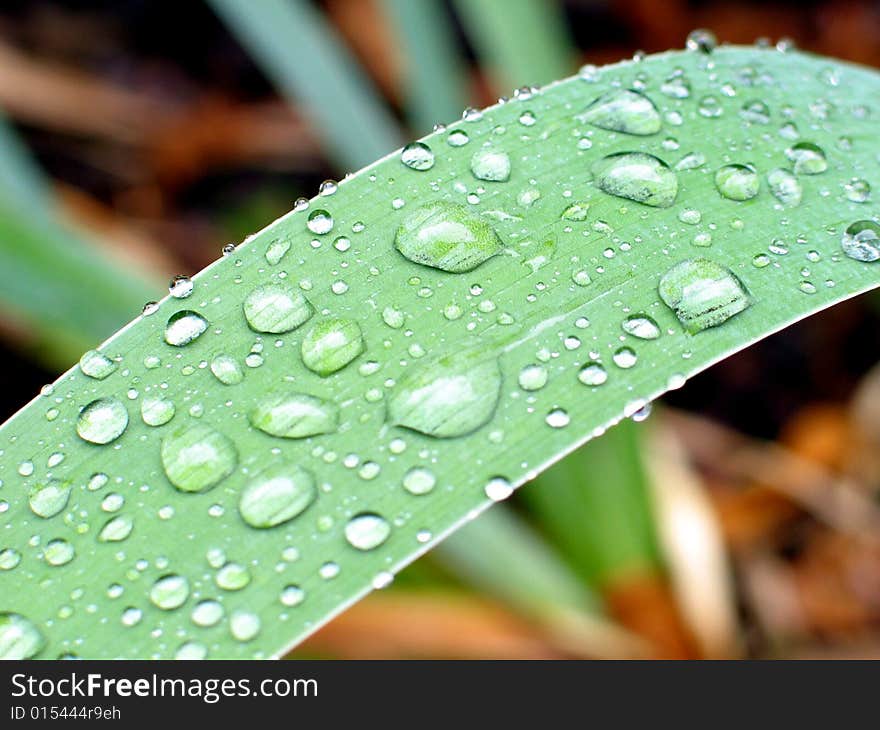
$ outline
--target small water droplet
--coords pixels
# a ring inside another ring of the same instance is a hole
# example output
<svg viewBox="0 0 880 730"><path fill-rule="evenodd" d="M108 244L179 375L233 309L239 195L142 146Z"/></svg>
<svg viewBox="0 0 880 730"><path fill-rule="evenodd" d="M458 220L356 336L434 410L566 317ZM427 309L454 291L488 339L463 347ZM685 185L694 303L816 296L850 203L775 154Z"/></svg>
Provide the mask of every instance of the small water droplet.
<svg viewBox="0 0 880 730"><path fill-rule="evenodd" d="M717 47L717 40L714 34L710 30L702 29L695 29L688 34L686 41L686 46L687 50L709 54Z"/></svg>
<svg viewBox="0 0 880 730"><path fill-rule="evenodd" d="M215 576L215 582L218 587L224 590L231 591L236 591L244 589L251 582L251 577L250 573L246 567L234 562L230 562L222 566L217 572Z"/></svg>
<svg viewBox="0 0 880 730"><path fill-rule="evenodd" d="M414 467L405 474L403 480L403 485L406 491L414 495L420 496L428 493L432 491L436 484L436 478L432 471L423 467Z"/></svg>
<svg viewBox="0 0 880 730"><path fill-rule="evenodd" d="M224 617L224 610L222 604L214 600L209 599L199 602L193 609L191 615L192 621L197 625L203 627L210 627L216 625Z"/></svg>
<svg viewBox="0 0 880 730"><path fill-rule="evenodd" d="M577 116L578 120L591 124L602 129L640 136L652 135L660 131L662 124L658 110L651 99L638 91L623 89L615 89L604 94L593 100L586 110Z"/></svg>
<svg viewBox="0 0 880 730"><path fill-rule="evenodd" d="M400 158L402 163L411 169L419 171L424 171L433 167L435 160L435 156L427 144L420 142L414 142L407 145L402 149Z"/></svg>
<svg viewBox="0 0 880 730"><path fill-rule="evenodd" d="M95 400L85 406L81 411L78 418L76 428L78 435L84 440L94 444L104 445L110 443L119 437L126 430L129 419L127 410L123 402L116 398L110 397Z"/></svg>
<svg viewBox="0 0 880 730"><path fill-rule="evenodd" d="M169 282L169 293L173 298L182 299L189 297L193 293L194 287L194 283L188 276L182 275L177 275Z"/></svg>
<svg viewBox="0 0 880 730"><path fill-rule="evenodd" d="M143 399L141 403L141 416L145 424L155 427L161 426L167 423L174 417L176 409L174 404L171 400L161 397L148 396Z"/></svg>
<svg viewBox="0 0 880 730"><path fill-rule="evenodd" d="M752 100L746 102L740 110L740 116L745 120L754 124L768 124L770 121L770 110L766 103L760 100Z"/></svg>
<svg viewBox="0 0 880 730"><path fill-rule="evenodd" d="M548 380L548 373L544 366L537 364L529 364L522 368L518 377L518 383L521 388L526 391L534 391L539 390L545 386Z"/></svg>
<svg viewBox="0 0 880 730"><path fill-rule="evenodd" d="M252 426L270 435L283 438L303 438L337 431L339 410L336 405L315 396L298 393L279 393L266 396L250 411L248 417Z"/></svg>
<svg viewBox="0 0 880 730"><path fill-rule="evenodd" d="M197 339L208 329L209 323L203 316L194 311L188 310L181 310L170 317L166 326L164 337L167 344L177 347L185 346Z"/></svg>
<svg viewBox="0 0 880 730"><path fill-rule="evenodd" d="M608 378L607 372L603 366L597 362L589 362L582 367L578 374L578 380L583 384L589 386L599 386L605 383Z"/></svg>
<svg viewBox="0 0 880 730"><path fill-rule="evenodd" d="M254 613L244 610L236 610L231 614L229 623L231 635L237 640L243 642L247 642L252 640L259 634L261 627L261 623L259 617Z"/></svg>
<svg viewBox="0 0 880 730"><path fill-rule="evenodd" d="M627 333L640 339L651 340L659 338L661 334L660 328L654 320L645 313L631 315L624 319L621 325L622 329Z"/></svg>
<svg viewBox="0 0 880 730"><path fill-rule="evenodd" d="M243 303L244 316L250 328L257 332L276 334L290 332L305 323L313 314L313 309L305 296L291 285L284 283L272 283L259 286L249 293Z"/></svg>
<svg viewBox="0 0 880 730"><path fill-rule="evenodd" d="M182 425L167 435L162 441L161 450L161 460L167 477L174 487L183 492L198 492L205 491L215 486L233 471L237 463L237 453L234 445L229 438L205 424Z"/></svg>
<svg viewBox="0 0 880 730"><path fill-rule="evenodd" d="M244 378L244 373L242 368L238 361L231 356L224 354L218 354L212 359L210 367L211 371L220 382L227 385L235 385L241 383Z"/></svg>
<svg viewBox="0 0 880 730"><path fill-rule="evenodd" d="M485 495L491 500L495 502L500 502L510 497L514 492L513 486L505 477L497 476L488 481L484 489Z"/></svg>
<svg viewBox="0 0 880 730"><path fill-rule="evenodd" d="M493 147L485 147L476 151L471 158L470 165L471 172L477 179L494 182L504 182L509 179L511 171L511 164L510 159L506 152Z"/></svg>
<svg viewBox="0 0 880 730"><path fill-rule="evenodd" d="M60 538L51 540L46 546L44 550L44 557L47 563L54 567L64 566L75 558L75 550L72 544L65 540Z"/></svg>
<svg viewBox="0 0 880 730"><path fill-rule="evenodd" d="M36 485L30 492L28 500L30 508L34 513L40 517L47 519L59 514L67 506L72 486L69 482L63 482L57 479L52 479L45 483Z"/></svg>
<svg viewBox="0 0 880 730"><path fill-rule="evenodd" d="M35 624L21 614L9 612L0 612L0 660L18 660L34 658L45 646L45 639Z"/></svg>
<svg viewBox="0 0 880 730"><path fill-rule="evenodd" d="M266 261L271 265L277 265L287 253L290 249L292 245L290 239L277 239L270 242L266 249L265 254Z"/></svg>
<svg viewBox="0 0 880 730"><path fill-rule="evenodd" d="M99 533L98 538L99 542L118 542L123 541L128 538L133 529L134 523L133 518L127 515L120 515L109 520L103 527Z"/></svg>
<svg viewBox="0 0 880 730"><path fill-rule="evenodd" d="M860 178L853 178L844 185L845 197L852 202L859 203L865 203L870 199L871 187L869 183L865 180Z"/></svg>
<svg viewBox="0 0 880 730"><path fill-rule="evenodd" d="M549 412L545 418L545 422L552 428L556 429L568 426L570 422L570 416L564 409L558 408L554 408Z"/></svg>
<svg viewBox="0 0 880 730"><path fill-rule="evenodd" d="M281 463L266 468L250 481L242 491L239 503L239 513L245 522L254 528L270 528L292 520L306 510L316 498L317 494L314 477L305 469L293 464Z"/></svg>
<svg viewBox="0 0 880 730"><path fill-rule="evenodd" d="M827 170L828 165L826 157L823 149L814 143L806 142L799 142L784 152L793 165L794 173L799 174L811 175L821 173Z"/></svg>
<svg viewBox="0 0 880 730"><path fill-rule="evenodd" d="M328 233L333 229L334 221L331 215L328 211L321 209L316 209L310 213L307 219L307 226L308 230L317 235L324 235Z"/></svg>
<svg viewBox="0 0 880 730"><path fill-rule="evenodd" d="M841 246L845 254L852 259L863 262L874 262L880 259L880 225L871 220L861 220L853 223L846 228L841 240Z"/></svg>
<svg viewBox="0 0 880 730"><path fill-rule="evenodd" d="M739 164L730 164L717 169L715 176L716 187L723 197L733 200L740 201L749 200L757 195L760 185L760 180L754 169L748 166Z"/></svg>
<svg viewBox="0 0 880 730"><path fill-rule="evenodd" d="M767 174L767 182L774 197L784 205L794 207L800 204L802 198L803 190L800 182L792 172L778 167Z"/></svg>
<svg viewBox="0 0 880 730"><path fill-rule="evenodd" d="M149 596L150 600L154 605L163 610L173 610L180 607L188 598L190 590L188 581L185 577L175 574L168 574L157 579L150 590Z"/></svg>
<svg viewBox="0 0 880 730"><path fill-rule="evenodd" d="M358 550L365 551L373 550L385 542L390 535L391 527L387 520L379 514L366 512L354 516L349 520L344 529L345 538L350 545Z"/></svg>
<svg viewBox="0 0 880 730"><path fill-rule="evenodd" d="M719 325L749 307L750 301L747 291L737 277L728 269L710 260L701 258L682 261L669 269L661 278L658 289L661 298L675 313L680 322L692 334Z"/></svg>
<svg viewBox="0 0 880 730"><path fill-rule="evenodd" d="M290 584L283 588L280 595L280 601L284 606L293 607L300 605L305 600L305 591L299 586L295 584Z"/></svg>
<svg viewBox="0 0 880 730"><path fill-rule="evenodd" d="M447 137L447 143L453 147L459 147L463 146L469 142L469 136L466 131L459 129L455 129L450 132Z"/></svg>
<svg viewBox="0 0 880 730"><path fill-rule="evenodd" d="M96 350L88 350L81 358L79 362L80 370L88 377L99 380L103 380L111 374L117 369L117 365L114 361L104 354Z"/></svg>
<svg viewBox="0 0 880 730"><path fill-rule="evenodd" d="M615 196L632 200L655 207L669 207L674 203L678 190L678 181L676 175L662 160L649 154L638 152L621 152L604 157L593 165L592 171L595 177L596 185L605 192Z"/></svg>
<svg viewBox="0 0 880 730"><path fill-rule="evenodd" d="M616 350L612 356L612 360L617 367L624 369L629 369L636 365L638 361L638 357L636 352L632 348L624 346Z"/></svg>

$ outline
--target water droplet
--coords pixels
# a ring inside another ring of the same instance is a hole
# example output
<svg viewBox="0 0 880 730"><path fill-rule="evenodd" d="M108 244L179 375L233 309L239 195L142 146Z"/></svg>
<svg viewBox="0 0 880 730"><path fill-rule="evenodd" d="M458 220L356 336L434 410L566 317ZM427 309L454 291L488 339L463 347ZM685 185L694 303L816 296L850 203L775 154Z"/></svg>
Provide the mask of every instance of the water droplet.
<svg viewBox="0 0 880 730"><path fill-rule="evenodd" d="M624 346L616 350L612 356L612 360L616 366L623 369L627 369L631 368L637 364L638 358L637 354L632 348Z"/></svg>
<svg viewBox="0 0 880 730"><path fill-rule="evenodd" d="M545 386L548 380L548 373L544 366L537 364L529 364L522 368L518 377L518 383L521 388L526 391L534 391L539 390Z"/></svg>
<svg viewBox="0 0 880 730"><path fill-rule="evenodd" d="M579 120L607 130L642 136L651 135L660 131L662 124L658 110L651 99L637 91L622 89L615 89L600 96L591 103L586 110L577 116Z"/></svg>
<svg viewBox="0 0 880 730"><path fill-rule="evenodd" d="M599 386L603 384L607 381L608 377L606 370L599 362L589 362L582 367L578 374L578 379L582 384L590 386Z"/></svg>
<svg viewBox="0 0 880 730"><path fill-rule="evenodd" d="M33 658L42 650L45 644L44 638L34 623L22 615L10 612L0 612L0 660L19 660Z"/></svg>
<svg viewBox="0 0 880 730"><path fill-rule="evenodd" d="M192 621L197 625L203 627L210 627L216 625L224 617L224 610L222 605L217 601L208 599L200 602L193 608L191 615Z"/></svg>
<svg viewBox="0 0 880 730"><path fill-rule="evenodd" d="M432 491L436 484L436 477L429 469L422 467L415 467L407 471L403 479L403 485L408 493L419 496L426 494Z"/></svg>
<svg viewBox="0 0 880 730"><path fill-rule="evenodd" d="M438 201L420 207L408 216L397 230L395 238L395 246L402 255L413 262L454 273L471 271L492 256L500 252L502 247L500 239L494 229L463 206L443 201Z"/></svg>
<svg viewBox="0 0 880 730"><path fill-rule="evenodd" d="M288 239L277 239L270 242L266 249L265 256L267 262L271 265L277 265L287 253L291 247L291 241Z"/></svg>
<svg viewBox="0 0 880 730"><path fill-rule="evenodd" d="M319 195L324 196L324 197L333 195L337 192L338 188L338 184L335 180L327 179L322 182L319 186L318 191Z"/></svg>
<svg viewBox="0 0 880 730"><path fill-rule="evenodd" d="M471 171L476 178L486 181L501 182L507 181L510 177L511 167L510 159L506 152L492 147L485 147L476 151L471 158L470 165Z"/></svg>
<svg viewBox="0 0 880 730"><path fill-rule="evenodd" d="M300 586L293 584L284 587L281 592L280 596L280 600L283 605L289 607L294 607L301 604L305 598L305 592Z"/></svg>
<svg viewBox="0 0 880 730"><path fill-rule="evenodd" d="M175 660L202 660L208 657L208 648L204 645L197 642L191 641L183 643L177 650L174 655Z"/></svg>
<svg viewBox="0 0 880 730"><path fill-rule="evenodd" d="M709 54L717 47L717 40L714 34L710 30L702 29L695 29L688 34L686 41L686 46L687 50Z"/></svg>
<svg viewBox="0 0 880 730"><path fill-rule="evenodd" d="M187 345L197 339L207 330L209 323L202 315L190 310L182 310L172 315L167 323L164 335L166 343L173 346L180 347Z"/></svg>
<svg viewBox="0 0 880 730"><path fill-rule="evenodd" d="M803 192L801 184L795 175L789 171L778 167L767 174L767 182L773 195L784 205L794 207L800 204Z"/></svg>
<svg viewBox="0 0 880 730"><path fill-rule="evenodd" d="M129 419L127 410L124 404L116 398L110 397L95 400L85 406L80 413L77 422L76 429L78 434L82 439L91 443L102 445L110 443L119 437L126 429Z"/></svg>
<svg viewBox="0 0 880 730"><path fill-rule="evenodd" d="M319 572L320 577L327 581L338 576L341 570L339 565L331 560L321 565Z"/></svg>
<svg viewBox="0 0 880 730"><path fill-rule="evenodd" d="M767 266L771 263L771 259L768 255L761 253L754 256L752 260L752 264L757 268L763 268Z"/></svg>
<svg viewBox="0 0 880 730"><path fill-rule="evenodd" d="M785 154L793 164L793 169L796 174L803 174L810 175L822 173L827 169L828 165L826 157L823 149L814 143L806 142L800 142L787 149Z"/></svg>
<svg viewBox="0 0 880 730"><path fill-rule="evenodd" d="M715 175L715 184L722 196L731 200L742 201L749 200L757 195L760 185L760 180L754 169L745 165L737 164L729 164L718 169Z"/></svg>
<svg viewBox="0 0 880 730"><path fill-rule="evenodd" d="M861 262L873 262L880 259L880 225L870 220L861 220L853 223L845 230L841 240L841 246L844 252L848 257Z"/></svg>
<svg viewBox="0 0 880 730"><path fill-rule="evenodd" d="M489 480L484 488L485 495L491 500L495 502L500 502L510 497L514 493L513 485L504 477L497 476Z"/></svg>
<svg viewBox="0 0 880 730"><path fill-rule="evenodd" d="M162 441L161 450L161 460L167 477L174 487L183 492L198 492L205 491L215 486L233 471L237 463L237 453L234 445L229 438L205 424L182 425L167 435Z"/></svg>
<svg viewBox="0 0 880 730"><path fill-rule="evenodd" d="M767 105L762 100L752 100L745 103L741 109L740 116L745 120L754 124L768 124L770 121L770 111Z"/></svg>
<svg viewBox="0 0 880 730"><path fill-rule="evenodd" d="M562 212L561 217L563 220L567 220L581 222L587 219L590 206L589 202L582 201L571 204Z"/></svg>
<svg viewBox="0 0 880 730"><path fill-rule="evenodd" d="M135 607L128 607L123 612L121 618L121 622L124 626L129 627L135 626L141 621L143 614L142 610Z"/></svg>
<svg viewBox="0 0 880 730"><path fill-rule="evenodd" d="M323 235L328 233L333 229L334 221L331 215L328 211L322 209L318 209L311 212L307 219L307 228L313 233L317 235Z"/></svg>
<svg viewBox="0 0 880 730"><path fill-rule="evenodd" d="M680 322L692 334L721 324L747 308L750 304L748 293L737 277L728 269L710 260L700 258L682 261L671 268L661 278L658 289L661 298L675 313Z"/></svg>
<svg viewBox="0 0 880 730"><path fill-rule="evenodd" d="M210 367L211 371L220 382L227 385L233 385L241 383L244 378L244 373L242 368L238 361L231 356L224 354L220 354L213 357Z"/></svg>
<svg viewBox="0 0 880 730"><path fill-rule="evenodd" d="M375 513L365 512L354 516L349 520L344 529L345 537L348 543L357 550L368 551L376 548L387 540L391 531L391 526L385 518Z"/></svg>
<svg viewBox="0 0 880 730"><path fill-rule="evenodd" d="M194 287L193 281L188 277L184 275L177 275L169 282L169 293L173 298L182 299L189 297L193 293Z"/></svg>
<svg viewBox="0 0 880 730"><path fill-rule="evenodd" d="M237 641L246 642L253 640L259 634L261 627L261 623L259 617L254 613L244 610L235 610L230 617L230 633Z"/></svg>
<svg viewBox="0 0 880 730"><path fill-rule="evenodd" d="M564 409L558 408L554 408L549 412L545 418L545 422L552 428L556 429L568 426L570 422L570 416Z"/></svg>
<svg viewBox="0 0 880 730"><path fill-rule="evenodd" d="M133 518L127 515L120 515L109 520L100 531L97 539L101 542L117 542L124 541L132 532L134 524Z"/></svg>
<svg viewBox="0 0 880 730"><path fill-rule="evenodd" d="M696 225L700 223L702 219L702 215L699 210L691 208L685 208L679 212L678 217L680 221L689 225Z"/></svg>
<svg viewBox="0 0 880 730"><path fill-rule="evenodd" d="M592 169L597 186L606 193L657 207L669 207L674 203L678 189L678 181L676 175L662 160L649 154L638 152L622 152L607 156L594 164Z"/></svg>
<svg viewBox="0 0 880 730"><path fill-rule="evenodd" d="M75 558L75 550L72 544L63 539L52 539L46 546L44 550L44 557L47 563L53 567L57 567L65 565Z"/></svg>
<svg viewBox="0 0 880 730"><path fill-rule="evenodd" d="M457 129L450 132L447 137L447 143L453 147L459 147L463 146L469 142L469 136L467 132L463 130Z"/></svg>
<svg viewBox="0 0 880 730"><path fill-rule="evenodd" d="M149 597L151 602L157 607L163 610L173 610L180 607L188 598L190 590L188 581L185 577L175 574L168 574L157 579L150 590Z"/></svg>
<svg viewBox="0 0 880 730"><path fill-rule="evenodd" d="M257 404L249 414L249 419L252 426L270 435L283 438L303 438L337 431L339 410L336 405L314 396L298 393L280 393L267 396Z"/></svg>
<svg viewBox="0 0 880 730"><path fill-rule="evenodd" d="M424 171L433 167L435 159L434 155L430 148L427 144L420 142L414 142L407 145L402 149L400 158L402 163L411 169L419 171Z"/></svg>
<svg viewBox="0 0 880 730"><path fill-rule="evenodd" d="M812 282L804 280L799 283L798 287L800 291L806 294L813 294L817 291L816 287Z"/></svg>
<svg viewBox="0 0 880 730"><path fill-rule="evenodd" d="M218 571L215 577L215 582L221 589L229 591L236 591L244 589L250 582L251 578L250 573L247 568L234 562L230 562L222 566Z"/></svg>
<svg viewBox="0 0 880 730"><path fill-rule="evenodd" d="M651 317L646 314L635 314L627 317L622 323L622 329L627 333L640 339L652 340L660 337L661 333L659 326Z"/></svg>
<svg viewBox="0 0 880 730"><path fill-rule="evenodd" d="M865 180L860 178L853 178L844 185L845 197L852 202L859 203L865 203L870 199L871 187L869 183Z"/></svg>
<svg viewBox="0 0 880 730"><path fill-rule="evenodd" d="M708 95L701 98L698 105L698 113L705 118L718 118L723 114L724 108L715 96L711 95Z"/></svg>
<svg viewBox="0 0 880 730"><path fill-rule="evenodd" d="M398 384L388 402L388 420L392 423L433 437L448 438L465 435L483 426L491 419L500 395L501 374L497 361L482 350L470 349L437 359L412 372Z"/></svg>
<svg viewBox="0 0 880 730"><path fill-rule="evenodd" d="M31 491L28 499L30 508L36 515L48 519L63 511L68 502L72 487L70 483L52 479L45 483L36 485Z"/></svg>
<svg viewBox="0 0 880 730"><path fill-rule="evenodd" d="M356 321L349 319L334 318L324 320L314 325L302 341L301 353L304 364L315 373L325 377L343 368L364 351L365 346L360 327Z"/></svg>
<svg viewBox="0 0 880 730"><path fill-rule="evenodd" d="M103 380L111 374L117 369L117 364L106 355L95 350L88 350L81 358L79 362L80 370L87 376L99 380Z"/></svg>
<svg viewBox="0 0 880 730"><path fill-rule="evenodd" d="M249 326L256 332L278 334L289 332L300 326L312 316L313 309L303 294L290 285L283 283L272 283L256 287L245 299L243 305L244 315Z"/></svg>
<svg viewBox="0 0 880 730"><path fill-rule="evenodd" d="M144 398L141 404L141 410L142 420L149 426L157 427L168 423L175 415L176 407L172 401L161 397L155 397L149 396Z"/></svg>
<svg viewBox="0 0 880 730"><path fill-rule="evenodd" d="M314 479L311 473L301 467L291 464L281 463L269 467L261 472L248 483L242 491L239 503L239 512L245 522L255 528L270 528L289 521L301 514L316 499L317 493Z"/></svg>

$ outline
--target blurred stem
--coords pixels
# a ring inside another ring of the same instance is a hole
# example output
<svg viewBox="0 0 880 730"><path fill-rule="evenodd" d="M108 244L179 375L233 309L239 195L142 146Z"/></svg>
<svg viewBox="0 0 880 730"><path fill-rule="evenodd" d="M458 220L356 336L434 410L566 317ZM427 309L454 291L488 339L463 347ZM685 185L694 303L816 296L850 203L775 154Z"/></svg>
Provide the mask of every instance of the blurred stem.
<svg viewBox="0 0 880 730"><path fill-rule="evenodd" d="M445 7L436 0L384 0L384 6L404 52L406 87L405 95L408 118L417 135L429 132L435 123L446 123L456 118L467 104L466 75L450 19Z"/></svg>

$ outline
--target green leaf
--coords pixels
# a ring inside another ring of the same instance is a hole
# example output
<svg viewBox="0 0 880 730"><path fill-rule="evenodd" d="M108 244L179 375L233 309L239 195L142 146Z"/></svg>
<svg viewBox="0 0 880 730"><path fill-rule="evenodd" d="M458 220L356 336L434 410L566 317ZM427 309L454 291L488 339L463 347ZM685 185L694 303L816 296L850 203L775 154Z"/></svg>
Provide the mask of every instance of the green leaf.
<svg viewBox="0 0 880 730"><path fill-rule="evenodd" d="M609 67L486 111L425 138L434 165L414 170L394 154L357 174L301 211L283 217L197 276L189 299L167 299L99 348L117 367L86 358L97 379L75 369L1 428L0 647L38 656L277 656L458 527L589 439L720 359L800 318L880 284L872 225L872 207L856 177L871 181L878 151L871 108L880 86L874 72L805 55L749 48L719 48L713 53L669 53ZM663 122L659 131L602 117L602 125L578 119L595 100L619 88L644 94ZM483 229L460 215L426 217L418 264L394 247L398 230L421 206L461 206L495 231L502 249L485 258ZM472 171L473 154L484 147L507 156L511 169L505 181L480 180ZM760 178L756 195L731 194L715 173L727 165L742 165ZM765 178L776 168L789 169L801 190L800 205L778 198ZM615 555L650 555L650 541L616 548ZM259 289L256 321L249 326L244 301ZM29 640L5 643L7 630ZM587 571L601 577L604 562Z"/></svg>

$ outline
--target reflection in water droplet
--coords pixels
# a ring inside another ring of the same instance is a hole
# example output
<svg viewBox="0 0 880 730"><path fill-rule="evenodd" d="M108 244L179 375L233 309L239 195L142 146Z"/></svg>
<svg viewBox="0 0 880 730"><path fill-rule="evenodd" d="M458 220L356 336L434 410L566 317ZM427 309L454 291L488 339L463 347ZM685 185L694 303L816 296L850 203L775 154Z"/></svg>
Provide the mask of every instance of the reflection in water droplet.
<svg viewBox="0 0 880 730"><path fill-rule="evenodd" d="M208 322L202 315L190 310L182 310L172 315L167 322L164 337L167 344L178 347L187 345L195 340L203 334L209 326Z"/></svg>
<svg viewBox="0 0 880 730"><path fill-rule="evenodd" d="M789 171L778 167L767 174L767 182L773 195L784 205L794 207L800 204L803 192L801 184L795 175Z"/></svg>
<svg viewBox="0 0 880 730"><path fill-rule="evenodd" d="M279 334L294 330L305 322L312 316L313 310L310 304L302 294L291 285L283 283L272 283L257 287L246 296L243 305L244 315L249 326L256 332Z"/></svg>
<svg viewBox="0 0 880 730"><path fill-rule="evenodd" d="M9 612L0 612L0 660L16 660L29 659L37 655L44 648L45 640L35 624L21 614Z"/></svg>
<svg viewBox="0 0 880 730"><path fill-rule="evenodd" d="M350 545L358 550L367 551L377 548L387 540L391 531L391 526L380 514L365 512L352 517L344 528L345 538Z"/></svg>
<svg viewBox="0 0 880 730"><path fill-rule="evenodd" d="M669 207L674 203L678 189L678 181L676 175L662 160L649 154L638 152L621 152L604 157L595 163L592 169L596 185L606 193L656 207Z"/></svg>
<svg viewBox="0 0 880 730"><path fill-rule="evenodd" d="M250 481L242 490L239 502L239 513L245 522L255 528L270 528L292 520L306 510L316 498L317 492L314 479L311 473L305 469L293 464L280 463L266 468Z"/></svg>
<svg viewBox="0 0 880 730"><path fill-rule="evenodd" d="M621 325L623 330L627 333L640 339L651 340L659 338L661 334L660 328L654 320L646 314L633 314L624 319Z"/></svg>
<svg viewBox="0 0 880 730"><path fill-rule="evenodd" d="M731 200L744 201L755 197L759 191L760 180L754 169L745 165L737 164L729 164L718 169L715 175L715 184L722 196Z"/></svg>
<svg viewBox="0 0 880 730"><path fill-rule="evenodd" d="M740 281L730 270L708 259L692 259L683 261L669 269L659 282L659 296L675 313L682 325L693 334L710 327L717 326L749 307L750 301L747 291Z"/></svg>
<svg viewBox="0 0 880 730"><path fill-rule="evenodd" d="M110 443L116 439L126 430L128 423L128 413L124 404L116 398L109 397L95 400L84 407L79 415L76 428L78 434L82 439L91 443L102 445Z"/></svg>
<svg viewBox="0 0 880 730"><path fill-rule="evenodd" d="M407 216L397 230L395 237L395 246L404 257L416 263L454 273L469 272L502 250L501 241L494 229L463 206L443 201L437 201L420 207Z"/></svg>
<svg viewBox="0 0 880 730"><path fill-rule="evenodd" d="M313 326L303 340L301 347L302 358L305 365L314 372L325 377L343 368L363 352L365 346L360 327L356 321L350 319L335 318L324 320Z"/></svg>
<svg viewBox="0 0 880 730"><path fill-rule="evenodd" d="M847 227L841 240L841 246L844 252L848 257L861 262L873 262L880 259L880 225L871 220L861 220L853 223Z"/></svg>
<svg viewBox="0 0 880 730"><path fill-rule="evenodd" d="M806 142L800 142L787 149L785 154L793 164L793 169L796 174L803 174L810 175L822 173L827 169L828 165L826 157L823 149L814 143Z"/></svg>
<svg viewBox="0 0 880 730"><path fill-rule="evenodd" d="M163 610L172 610L181 606L189 596L189 583L185 577L173 573L159 578L150 589L149 598L154 605Z"/></svg>
<svg viewBox="0 0 880 730"><path fill-rule="evenodd" d="M339 410L336 405L311 395L296 393L279 393L267 396L256 405L248 414L251 425L269 435L285 438L302 438L334 432L338 428Z"/></svg>
<svg viewBox="0 0 880 730"><path fill-rule="evenodd" d="M388 401L388 422L434 437L447 438L465 435L484 425L491 419L500 395L501 374L497 361L480 350L471 349L457 352L430 362L414 371L399 383Z"/></svg>
<svg viewBox="0 0 880 730"><path fill-rule="evenodd" d="M30 508L36 515L48 519L60 513L67 506L72 486L69 482L63 482L55 478L45 483L36 485L31 491L28 499Z"/></svg>
<svg viewBox="0 0 880 730"><path fill-rule="evenodd" d="M88 350L81 358L79 362L80 370L87 376L99 380L103 380L117 369L117 365L114 361L104 354L95 350Z"/></svg>
<svg viewBox="0 0 880 730"><path fill-rule="evenodd" d="M655 134L660 130L662 125L659 113L653 102L646 96L637 91L620 89L607 92L596 99L577 118L582 121L607 130L642 136Z"/></svg>
<svg viewBox="0 0 880 730"><path fill-rule="evenodd" d="M205 491L215 486L233 471L237 463L237 453L234 445L229 438L205 424L187 425L181 426L167 435L162 441L161 450L161 460L167 477L174 487L183 492L196 492Z"/></svg>

